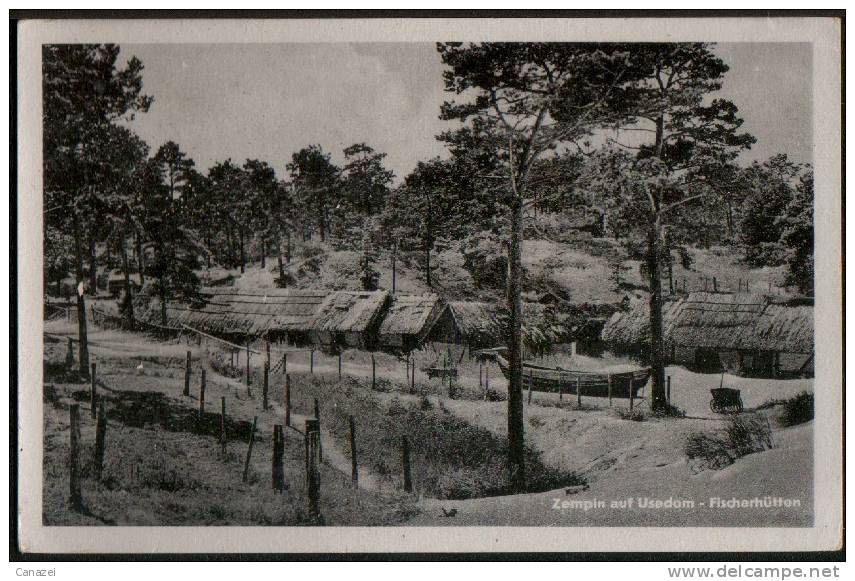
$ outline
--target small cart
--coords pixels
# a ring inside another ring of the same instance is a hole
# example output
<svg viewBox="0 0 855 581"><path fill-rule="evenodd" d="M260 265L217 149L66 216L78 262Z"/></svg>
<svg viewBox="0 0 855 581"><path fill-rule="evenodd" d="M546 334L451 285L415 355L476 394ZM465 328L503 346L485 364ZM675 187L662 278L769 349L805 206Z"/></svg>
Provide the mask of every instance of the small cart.
<svg viewBox="0 0 855 581"><path fill-rule="evenodd" d="M730 413L733 414L743 412L743 404L740 390L731 388L721 387L711 389L712 399L710 402L710 407L713 412L724 414Z"/></svg>

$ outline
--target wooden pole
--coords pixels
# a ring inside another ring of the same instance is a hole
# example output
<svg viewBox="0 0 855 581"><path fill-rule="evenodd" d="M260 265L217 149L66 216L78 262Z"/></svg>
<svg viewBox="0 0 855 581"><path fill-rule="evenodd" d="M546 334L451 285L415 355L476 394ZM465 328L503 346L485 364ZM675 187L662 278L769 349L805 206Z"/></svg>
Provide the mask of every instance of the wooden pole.
<svg viewBox="0 0 855 581"><path fill-rule="evenodd" d="M268 369L270 368L271 360L270 346L270 342L266 337L264 343L265 343L266 363Z"/></svg>
<svg viewBox="0 0 855 581"><path fill-rule="evenodd" d="M263 369L263 382L262 386L263 404L263 410L268 410L268 401L269 363L265 362Z"/></svg>
<svg viewBox="0 0 855 581"><path fill-rule="evenodd" d="M527 403L530 405L532 400L533 376L533 372L530 368L529 372L528 393Z"/></svg>
<svg viewBox="0 0 855 581"><path fill-rule="evenodd" d="M314 374L314 354L315 350L313 349L311 350L310 351L310 374Z"/></svg>
<svg viewBox="0 0 855 581"><path fill-rule="evenodd" d="M256 430L257 424L257 416L255 416L253 421L249 438L247 451L245 460L243 473L242 478L242 482L247 482L248 474L254 442L254 435Z"/></svg>
<svg viewBox="0 0 855 581"><path fill-rule="evenodd" d="M227 441L226 428L226 399L223 395L221 398L220 431L221 452L224 460L226 456Z"/></svg>
<svg viewBox="0 0 855 581"><path fill-rule="evenodd" d="M714 275L712 278L713 287L713 291L715 292L719 292L718 291L717 279Z"/></svg>
<svg viewBox="0 0 855 581"><path fill-rule="evenodd" d="M72 341L72 337L68 337L67 340L66 366L69 370L74 368L74 353Z"/></svg>
<svg viewBox="0 0 855 581"><path fill-rule="evenodd" d="M92 362L91 365L91 369L90 378L91 382L90 393L90 412L93 419L96 417L97 393L96 374L96 363Z"/></svg>
<svg viewBox="0 0 855 581"><path fill-rule="evenodd" d="M235 366L235 350L234 348L230 348L230 365L233 369Z"/></svg>
<svg viewBox="0 0 855 581"><path fill-rule="evenodd" d="M318 430L320 433L320 413L319 402L318 398L314 398L314 415L317 422ZM319 462L323 461L322 447L321 442L320 434L319 432L318 441L318 456Z"/></svg>
<svg viewBox="0 0 855 581"><path fill-rule="evenodd" d="M358 461L357 457L356 434L354 415L350 415L349 418L350 437L351 465L351 471L352 485L354 489L358 488Z"/></svg>
<svg viewBox="0 0 855 581"><path fill-rule="evenodd" d="M412 358L411 378L411 382L410 389L412 393L415 393L415 389L416 367L416 363L414 355Z"/></svg>
<svg viewBox="0 0 855 581"><path fill-rule="evenodd" d="M485 369L485 392L488 392L490 388L489 385L489 365L487 365Z"/></svg>
<svg viewBox="0 0 855 581"><path fill-rule="evenodd" d="M313 419L307 419L305 423L305 432L306 478L307 502L307 507L309 515L313 518L317 519L320 515L319 507L320 493L320 481L318 451L319 437L319 425L317 420Z"/></svg>
<svg viewBox="0 0 855 581"><path fill-rule="evenodd" d="M285 376L285 391L284 395L285 415L285 425L290 427L291 423L290 419L291 411L291 398L290 381L290 377L287 373Z"/></svg>
<svg viewBox="0 0 855 581"><path fill-rule="evenodd" d="M612 375L608 373L607 377L608 385L608 393L609 407L612 407L612 397L613 399L612 392L613 383L612 380Z"/></svg>
<svg viewBox="0 0 855 581"><path fill-rule="evenodd" d="M283 376L287 376L287 353L283 353L283 359L282 372Z"/></svg>
<svg viewBox="0 0 855 581"><path fill-rule="evenodd" d="M634 406L634 381L632 377L633 376L630 376L629 383L629 387L630 411L632 411Z"/></svg>
<svg viewBox="0 0 855 581"><path fill-rule="evenodd" d="M405 492L412 493L413 491L410 458L410 450L408 440L406 436L402 436L402 441L403 488Z"/></svg>
<svg viewBox="0 0 855 581"><path fill-rule="evenodd" d="M105 405L103 400L99 402L99 406L96 427L96 433L94 455L94 471L97 480L101 480L103 469L105 450L105 445L107 422Z"/></svg>
<svg viewBox="0 0 855 581"><path fill-rule="evenodd" d="M72 509L80 509L82 506L82 499L80 483L79 462L80 431L79 418L79 404L74 403L69 406L70 418L69 478L69 504Z"/></svg>
<svg viewBox="0 0 855 581"><path fill-rule="evenodd" d="M483 389L483 361L479 360L479 389Z"/></svg>
<svg viewBox="0 0 855 581"><path fill-rule="evenodd" d="M667 399L667 402L670 407L671 403L671 375L667 376L667 388L666 386L667 391L666 395Z"/></svg>
<svg viewBox="0 0 855 581"><path fill-rule="evenodd" d="M576 389L577 403L577 407L581 408L582 404L581 384L579 375L576 378Z"/></svg>
<svg viewBox="0 0 855 581"><path fill-rule="evenodd" d="M199 419L203 418L205 411L205 401L206 379L206 370L202 368L201 373L200 391L199 402Z"/></svg>
<svg viewBox="0 0 855 581"><path fill-rule="evenodd" d="M559 402L563 402L564 384L563 380L561 378L559 374L559 380L558 378L559 386Z"/></svg>
<svg viewBox="0 0 855 581"><path fill-rule="evenodd" d="M272 489L276 492L281 492L285 490L284 471L284 430L282 425L274 425L273 440L272 469Z"/></svg>
<svg viewBox="0 0 855 581"><path fill-rule="evenodd" d="M186 355L185 370L183 396L189 396L190 392L191 363L191 351L187 349Z"/></svg>
<svg viewBox="0 0 855 581"><path fill-rule="evenodd" d="M372 352L371 356L372 370L372 380L371 387L373 391L376 387L376 363L374 354Z"/></svg>
<svg viewBox="0 0 855 581"><path fill-rule="evenodd" d="M338 378L340 382L342 378L342 353L343 352L339 351L338 356Z"/></svg>
<svg viewBox="0 0 855 581"><path fill-rule="evenodd" d="M251 385L250 362L250 348L249 341L247 341L246 350L246 358L245 375L246 379L247 393L248 397L252 397L250 386Z"/></svg>

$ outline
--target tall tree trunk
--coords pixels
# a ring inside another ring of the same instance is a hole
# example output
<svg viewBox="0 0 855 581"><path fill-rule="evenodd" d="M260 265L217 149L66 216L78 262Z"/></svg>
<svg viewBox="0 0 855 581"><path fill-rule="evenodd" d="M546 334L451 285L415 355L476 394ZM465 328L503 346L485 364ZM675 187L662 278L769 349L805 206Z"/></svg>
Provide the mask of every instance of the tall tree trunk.
<svg viewBox="0 0 855 581"><path fill-rule="evenodd" d="M84 280L84 270L83 266L84 262L79 219L75 213L73 220L75 249L76 276L77 284L78 342L79 340L78 359L78 366L80 376L86 379L90 378L89 371L89 357L87 328L85 299L82 291L82 287Z"/></svg>
<svg viewBox="0 0 855 581"><path fill-rule="evenodd" d="M650 290L649 297L650 325L650 360L652 376L651 406L654 411L664 410L667 406L667 400L665 390L662 309L662 297L660 263L658 259L659 251L659 240L661 229L660 219L658 209L652 213L648 230L648 248L647 257Z"/></svg>
<svg viewBox="0 0 855 581"><path fill-rule="evenodd" d="M325 211L323 208L319 213L319 221L318 221L320 241L323 242L325 241Z"/></svg>
<svg viewBox="0 0 855 581"><path fill-rule="evenodd" d="M655 411L667 409L667 400L665 391L664 354L664 345L662 317L662 300L661 277L658 245L662 230L660 208L661 197L658 191L652 191L650 200L651 204L650 222L648 228L648 251L647 259L648 263L650 295L649 299L650 335L650 359L652 380L651 399L651 408ZM658 159L663 159L664 133L664 116L660 115L656 121L656 129L655 152Z"/></svg>
<svg viewBox="0 0 855 581"><path fill-rule="evenodd" d="M89 278L90 291L93 296L97 295L97 269L96 244L94 234L89 237L89 257L90 261Z"/></svg>
<svg viewBox="0 0 855 581"><path fill-rule="evenodd" d="M135 320L133 306L133 296L130 277L129 264L126 247L126 237L124 231L119 241L120 246L119 250L122 263L122 268L124 275L126 298L125 310L128 321L128 326L131 331L135 330Z"/></svg>
<svg viewBox="0 0 855 581"><path fill-rule="evenodd" d="M266 268L266 255L267 251L266 244L266 238L262 236L261 245L261 268L264 269Z"/></svg>
<svg viewBox="0 0 855 581"><path fill-rule="evenodd" d="M425 278L426 284L428 288L432 288L431 272L431 245L430 241L426 241L425 246L425 259L426 263L425 268Z"/></svg>
<svg viewBox="0 0 855 581"><path fill-rule="evenodd" d="M210 227L206 225L205 235L206 245L206 266L209 271L211 266L212 245Z"/></svg>
<svg viewBox="0 0 855 581"><path fill-rule="evenodd" d="M145 256L142 242L142 238L139 232L135 233L136 241L136 248L138 264L138 268L140 280L140 286L144 285L145 281Z"/></svg>
<svg viewBox="0 0 855 581"><path fill-rule="evenodd" d="M290 265L291 261L291 254L292 250L291 239L291 233L289 228L286 234L286 251L285 255L286 263Z"/></svg>
<svg viewBox="0 0 855 581"><path fill-rule="evenodd" d="M240 271L242 274L245 273L246 258L245 257L245 247L244 240L245 242L244 232L241 226L238 229L239 244L240 260Z"/></svg>
<svg viewBox="0 0 855 581"><path fill-rule="evenodd" d="M522 379L522 358L521 354L522 338L521 326L522 322L522 275L521 252L523 229L523 200L517 197L511 208L511 232L508 261L507 297L508 309L510 315L507 342L509 367L508 388L508 426L510 483L513 492L523 492L526 487Z"/></svg>
<svg viewBox="0 0 855 581"><path fill-rule="evenodd" d="M277 263L279 275L279 286L283 288L286 286L285 281L285 273L282 253L281 246L281 239L277 244Z"/></svg>

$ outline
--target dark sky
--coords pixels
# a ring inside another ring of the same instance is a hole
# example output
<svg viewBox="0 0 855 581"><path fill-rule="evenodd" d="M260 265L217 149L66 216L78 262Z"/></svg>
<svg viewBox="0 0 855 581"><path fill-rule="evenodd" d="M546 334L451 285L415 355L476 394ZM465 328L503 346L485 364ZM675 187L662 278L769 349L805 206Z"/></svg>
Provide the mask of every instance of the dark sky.
<svg viewBox="0 0 855 581"><path fill-rule="evenodd" d="M203 171L225 157L241 163L250 157L271 162L280 177L286 177L285 165L293 152L309 144L319 143L341 163L343 148L360 141L388 154L387 163L400 179L420 161L443 154L443 147L432 137L451 125L438 119L439 104L446 99L441 78L442 66L433 43L296 44L193 44L123 45L124 56L137 55L145 65L143 76L146 93L156 97L151 109L130 124L154 149L167 140L177 141ZM746 160L763 159L782 151L798 162L812 162L811 75L811 46L807 44L726 43L717 45L714 49L730 67L720 96L735 101L745 122L744 128L757 137L757 144L743 156Z"/></svg>

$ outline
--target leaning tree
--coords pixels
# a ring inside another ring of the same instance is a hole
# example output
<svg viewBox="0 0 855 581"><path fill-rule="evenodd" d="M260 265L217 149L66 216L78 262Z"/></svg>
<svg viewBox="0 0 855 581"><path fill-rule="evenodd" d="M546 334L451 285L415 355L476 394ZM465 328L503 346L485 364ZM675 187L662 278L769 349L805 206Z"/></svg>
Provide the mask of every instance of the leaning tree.
<svg viewBox="0 0 855 581"><path fill-rule="evenodd" d="M492 177L504 186L498 201L507 208L509 225L507 239L509 265L506 296L510 315L507 343L509 357L508 422L510 479L512 490L525 490L521 339L522 303L521 296L523 274L521 260L524 212L534 204L530 177L533 166L544 153L589 134L596 127L617 121L610 105L614 90L628 81L633 73L627 52L616 45L542 43L486 43L480 44L442 43L437 47L446 68L444 75L446 91L458 95L462 102L449 101L442 105L441 118L448 120L456 119L478 129L481 143L489 143L500 165Z"/></svg>

